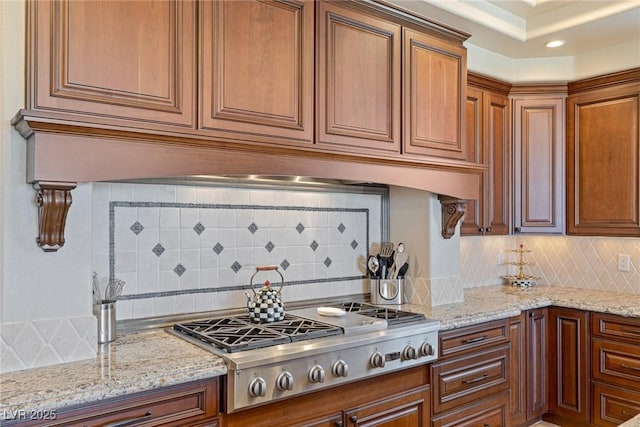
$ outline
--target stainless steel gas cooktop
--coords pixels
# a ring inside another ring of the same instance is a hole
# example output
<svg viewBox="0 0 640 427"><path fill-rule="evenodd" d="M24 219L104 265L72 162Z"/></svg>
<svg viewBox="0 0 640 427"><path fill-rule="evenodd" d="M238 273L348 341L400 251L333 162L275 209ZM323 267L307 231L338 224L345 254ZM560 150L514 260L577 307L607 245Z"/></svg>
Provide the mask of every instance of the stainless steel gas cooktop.
<svg viewBox="0 0 640 427"><path fill-rule="evenodd" d="M283 320L270 323L255 323L246 315L206 319L177 324L168 331L224 358L228 367L227 396L227 413L373 376L431 362L437 358L437 333L440 322L427 319L420 314L362 303L349 302L330 307L303 309L288 311Z"/></svg>

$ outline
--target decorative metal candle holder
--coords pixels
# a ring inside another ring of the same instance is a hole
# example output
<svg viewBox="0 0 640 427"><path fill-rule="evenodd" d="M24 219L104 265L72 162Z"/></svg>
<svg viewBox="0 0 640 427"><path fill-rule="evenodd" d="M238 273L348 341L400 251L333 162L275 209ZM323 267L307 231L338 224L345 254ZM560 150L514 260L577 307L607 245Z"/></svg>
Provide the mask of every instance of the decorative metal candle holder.
<svg viewBox="0 0 640 427"><path fill-rule="evenodd" d="M524 261L524 253L529 253L532 251L523 249L523 245L521 244L518 249L509 251L509 252L513 252L518 254L518 261L507 262L507 265L513 265L518 267L518 275L509 275L501 276L513 286L522 287L524 288L534 286L538 277L524 275L524 266L528 264L528 263Z"/></svg>

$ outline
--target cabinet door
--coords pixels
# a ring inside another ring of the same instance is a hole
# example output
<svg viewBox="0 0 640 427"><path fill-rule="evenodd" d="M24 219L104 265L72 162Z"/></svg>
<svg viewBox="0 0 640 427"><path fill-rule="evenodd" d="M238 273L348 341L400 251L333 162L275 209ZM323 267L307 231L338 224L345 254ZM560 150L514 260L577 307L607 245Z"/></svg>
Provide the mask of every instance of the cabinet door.
<svg viewBox="0 0 640 427"><path fill-rule="evenodd" d="M82 114L85 121L95 120L112 124L113 119L142 122L144 126L166 124L192 128L194 124L195 62L195 8L193 1L119 1L97 0L88 2L60 0L52 1L27 2L29 9L29 25L35 26L29 58L29 78L33 79L30 83L27 108Z"/></svg>
<svg viewBox="0 0 640 427"><path fill-rule="evenodd" d="M475 163L484 163L483 136L483 91L472 87L467 87L466 104L466 114L465 119L467 156L469 160ZM487 189L488 177L485 173L482 180L479 199L467 202L465 213L460 231L461 235L481 235L484 231L484 217L483 212L487 197L486 191Z"/></svg>
<svg viewBox="0 0 640 427"><path fill-rule="evenodd" d="M514 232L555 233L563 233L564 220L564 99L514 99L514 106L514 227Z"/></svg>
<svg viewBox="0 0 640 427"><path fill-rule="evenodd" d="M551 307L549 311L549 332L548 336L549 356L549 410L552 414L571 418L580 423L588 424L590 415L589 401L590 397L589 386L590 377L589 372L590 361L588 347L588 312L570 309Z"/></svg>
<svg viewBox="0 0 640 427"><path fill-rule="evenodd" d="M217 136L266 142L291 143L308 142L312 141L313 111L313 53L314 49L313 2L301 0L279 1L205 1L201 3L201 60L200 65L201 91L199 127Z"/></svg>
<svg viewBox="0 0 640 427"><path fill-rule="evenodd" d="M430 392L428 386L420 390L393 397L357 409L346 411L347 426L372 427L426 427L430 426Z"/></svg>
<svg viewBox="0 0 640 427"><path fill-rule="evenodd" d="M596 90L568 97L567 152L567 233L582 235L640 236L640 155L639 151L640 119L640 84Z"/></svg>
<svg viewBox="0 0 640 427"><path fill-rule="evenodd" d="M496 93L484 92L484 127L485 155L489 168L488 198L485 212L487 216L485 233L493 235L508 235L510 230L510 158L511 152L510 145L510 110L508 97Z"/></svg>
<svg viewBox="0 0 640 427"><path fill-rule="evenodd" d="M467 155L463 135L463 117L466 99L466 49L443 41L434 37L405 28L403 32L403 95L404 99L403 120L403 151L407 153L441 157L464 160Z"/></svg>
<svg viewBox="0 0 640 427"><path fill-rule="evenodd" d="M317 102L317 144L341 149L352 150L356 147L360 152L363 148L400 153L400 58L401 26L370 16L337 4L323 1L319 3L318 11Z"/></svg>
<svg viewBox="0 0 640 427"><path fill-rule="evenodd" d="M527 373L527 379L526 383L527 393L527 420L532 420L540 417L546 412L548 407L547 390L547 344L546 346L548 312L544 307L539 309L529 310L526 315L526 333L527 349L526 353Z"/></svg>
<svg viewBox="0 0 640 427"><path fill-rule="evenodd" d="M525 313L521 313L521 315L510 319L511 360L510 383L510 414L511 424L516 426L525 424L527 420L527 341L525 336L526 324L526 320Z"/></svg>

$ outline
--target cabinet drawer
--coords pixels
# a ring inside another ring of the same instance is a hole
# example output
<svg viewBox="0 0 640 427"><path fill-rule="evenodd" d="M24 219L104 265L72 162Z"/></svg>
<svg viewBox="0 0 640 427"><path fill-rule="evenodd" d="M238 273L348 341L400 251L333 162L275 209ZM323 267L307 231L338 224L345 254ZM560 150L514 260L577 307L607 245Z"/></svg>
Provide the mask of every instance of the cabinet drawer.
<svg viewBox="0 0 640 427"><path fill-rule="evenodd" d="M509 341L509 330L508 319L485 323L443 332L439 336L440 357L457 354L488 347L492 345L506 343Z"/></svg>
<svg viewBox="0 0 640 427"><path fill-rule="evenodd" d="M492 398L478 402L447 414L447 415L433 418L432 427L501 427L508 425L507 419L508 415L508 393L505 392Z"/></svg>
<svg viewBox="0 0 640 427"><path fill-rule="evenodd" d="M611 338L629 340L636 343L640 342L640 318L624 317L615 315L600 313L592 313L592 319L591 328L593 336L598 336L607 338Z"/></svg>
<svg viewBox="0 0 640 427"><path fill-rule="evenodd" d="M640 389L640 345L636 345L593 338L592 342L593 378L606 382L622 386Z"/></svg>
<svg viewBox="0 0 640 427"><path fill-rule="evenodd" d="M509 389L509 346L505 345L482 353L464 356L438 363L432 365L433 392L435 397L433 408L435 414L472 401L490 394Z"/></svg>
<svg viewBox="0 0 640 427"><path fill-rule="evenodd" d="M116 425L131 425L148 427L169 425L176 426L192 426L207 427L219 425L215 418L218 414L218 379L211 379L182 385L163 388L86 405L73 409L59 411L55 420L44 424L39 421L16 424L20 426L36 425L41 426L57 426L76 427Z"/></svg>
<svg viewBox="0 0 640 427"><path fill-rule="evenodd" d="M594 394L593 423L598 426L611 427L616 426L640 414L640 392L602 384L595 382L593 388Z"/></svg>

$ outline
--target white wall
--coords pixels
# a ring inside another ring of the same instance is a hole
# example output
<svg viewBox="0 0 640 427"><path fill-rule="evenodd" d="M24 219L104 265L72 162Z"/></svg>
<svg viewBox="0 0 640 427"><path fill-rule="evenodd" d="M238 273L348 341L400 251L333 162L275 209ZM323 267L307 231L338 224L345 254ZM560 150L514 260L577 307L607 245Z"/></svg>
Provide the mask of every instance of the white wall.
<svg viewBox="0 0 640 427"><path fill-rule="evenodd" d="M95 318L92 313L89 285L91 262L91 184L81 185L73 192L74 200L68 216L67 245L57 253L45 253L34 244L37 233L37 211L35 203L35 191L25 182L26 148L25 141L10 124L10 120L20 108L24 108L25 2L5 1L0 3L0 28L2 32L1 56L1 94L2 100L0 134L2 148L0 152L2 185L0 197L1 227L0 233L1 277L0 349L2 353L0 360L0 371L80 359L95 356L96 329Z"/></svg>

